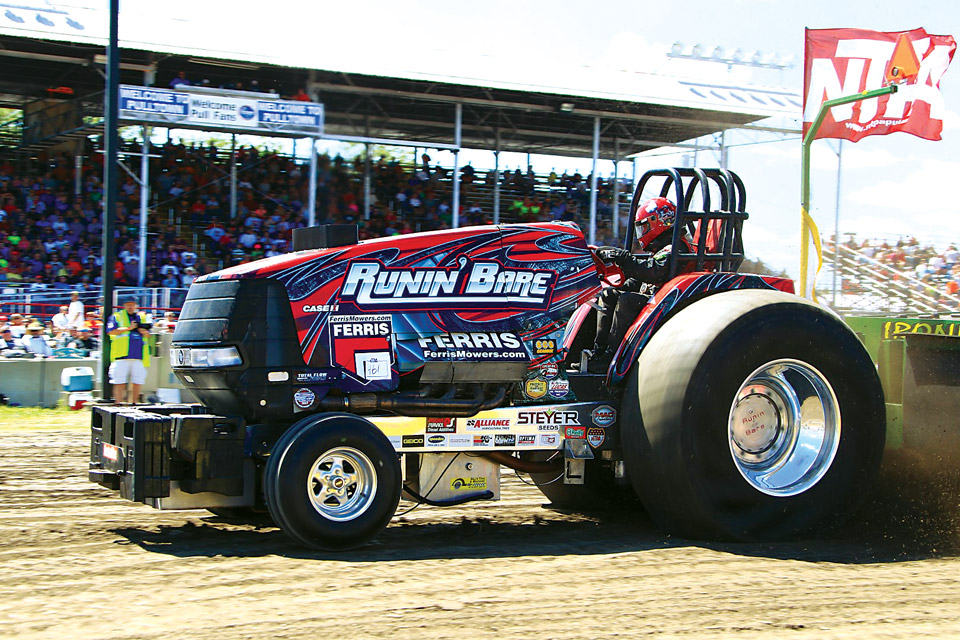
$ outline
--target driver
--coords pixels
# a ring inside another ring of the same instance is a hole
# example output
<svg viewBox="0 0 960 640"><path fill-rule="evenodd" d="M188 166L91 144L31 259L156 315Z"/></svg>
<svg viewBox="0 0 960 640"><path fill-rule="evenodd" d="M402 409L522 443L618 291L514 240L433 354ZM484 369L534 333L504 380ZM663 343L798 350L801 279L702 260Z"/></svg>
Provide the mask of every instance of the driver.
<svg viewBox="0 0 960 640"><path fill-rule="evenodd" d="M625 279L618 287L605 287L599 295L599 307L597 317L597 333L593 354L588 363L588 372L593 373L605 373L617 348L641 310L657 287L669 280L669 260L671 249L672 231L677 215L676 205L667 198L659 197L646 200L638 208L635 219L637 246L645 255L634 255L625 249L613 247L599 247L596 254L603 262L616 264L623 272ZM688 251L693 249L692 239L686 231L682 237Z"/></svg>

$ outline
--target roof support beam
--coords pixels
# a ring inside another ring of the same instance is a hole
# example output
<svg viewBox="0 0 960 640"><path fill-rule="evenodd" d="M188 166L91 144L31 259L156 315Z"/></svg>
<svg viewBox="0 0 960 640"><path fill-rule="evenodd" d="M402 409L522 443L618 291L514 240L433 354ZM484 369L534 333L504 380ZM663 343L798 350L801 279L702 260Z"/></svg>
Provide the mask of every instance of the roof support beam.
<svg viewBox="0 0 960 640"><path fill-rule="evenodd" d="M310 89L314 91L322 91L399 97L448 103L500 108L531 112L554 113L558 110L554 106L499 100L494 100L400 90L353 86L347 86L329 83L312 83ZM692 123L690 119L662 116L656 116L590 109L577 108L570 116L600 117L605 119L673 124L688 126ZM719 121L697 120L696 123L706 128L723 129L733 128L782 133L799 133L799 129L744 124L728 121Z"/></svg>

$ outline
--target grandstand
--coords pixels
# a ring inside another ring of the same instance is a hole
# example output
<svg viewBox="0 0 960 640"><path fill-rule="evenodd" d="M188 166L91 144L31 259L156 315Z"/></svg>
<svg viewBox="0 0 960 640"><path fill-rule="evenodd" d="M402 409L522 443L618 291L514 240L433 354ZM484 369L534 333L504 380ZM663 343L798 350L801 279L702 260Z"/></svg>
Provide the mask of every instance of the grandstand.
<svg viewBox="0 0 960 640"><path fill-rule="evenodd" d="M186 268L198 274L242 260L257 258L288 250L291 229L304 224L305 168L292 158L247 147L237 152L238 217L230 217L225 183L230 157L214 147L172 144L153 148L149 240L146 286L182 286ZM98 212L102 169L91 146L77 170L76 157L63 153L0 163L0 255L8 264L0 263L0 275L16 286L40 280L55 289L96 286L99 270L86 268L91 262L98 267ZM324 156L320 159L319 218L320 222L357 222L364 238L441 228L450 225L452 175L448 169L427 163L413 166L383 158L372 167L372 219L364 220L359 208L362 167L353 162ZM585 180L581 175L541 176L517 171L500 174L502 221L573 220L581 223L586 199ZM137 284L137 228L133 215L139 206L139 191L129 177L122 186L118 244L118 282L127 285ZM463 220L471 224L491 224L494 172L477 172L466 166L461 174ZM611 181L598 181L602 221L608 221L613 193ZM601 236L606 242L613 233L602 223ZM44 259L56 254L55 258L37 261L33 253L39 250ZM11 236L18 242L16 247L7 246ZM182 279L179 283L171 282L169 275ZM132 143L127 151L138 152Z"/></svg>
<svg viewBox="0 0 960 640"><path fill-rule="evenodd" d="M952 243L946 251L941 252L929 245L923 246L914 238L893 243L864 241L856 242L852 237L846 242L838 245L831 240L823 243L825 268L818 280L817 292L822 302L829 304L839 312L852 315L880 315L924 316L957 313L960 308L960 254Z"/></svg>
<svg viewBox="0 0 960 640"><path fill-rule="evenodd" d="M612 75L566 69L553 80L542 74L533 88L503 77L465 78L453 68L384 73L354 66L284 59L282 51L258 51L254 40L231 58L217 57L209 39L200 53L178 39L180 32L151 27L146 33L127 26L121 30L121 83L165 88L183 82L207 89L256 91L293 100L314 100L324 103L324 138L365 144L404 145L426 149L508 151L615 160L666 145L703 149L690 140L736 127L767 131L794 132L752 124L768 116L797 114L801 103L795 92L754 86L721 86L654 73L642 76L611 70ZM49 293L72 289L95 290L99 282L99 213L102 196L103 56L105 13L94 7L69 7L47 15L47 20L0 22L0 55L6 66L0 82L0 106L16 108L22 115L0 125L0 260L0 273L6 288ZM143 282L139 277L139 236L136 218L141 196L133 175L121 176L115 275L120 286L176 289L188 285L196 276L231 264L288 250L291 230L309 220L307 166L296 159L247 147L233 150L165 143L150 149L147 245ZM316 222L357 222L363 238L434 229L456 224L549 220L596 221L596 243L608 243L620 235L612 226L625 186L581 175L539 176L518 170L499 173L464 167L370 159L319 158ZM129 163L142 149L129 140L123 150ZM443 66L441 58L423 63ZM234 183L237 197L228 197Z"/></svg>

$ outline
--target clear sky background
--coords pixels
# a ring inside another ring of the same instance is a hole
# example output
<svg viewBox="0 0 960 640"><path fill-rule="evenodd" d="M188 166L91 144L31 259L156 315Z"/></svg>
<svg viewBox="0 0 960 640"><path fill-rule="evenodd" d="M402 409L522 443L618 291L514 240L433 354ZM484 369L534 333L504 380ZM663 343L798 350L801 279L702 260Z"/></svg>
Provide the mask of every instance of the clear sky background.
<svg viewBox="0 0 960 640"><path fill-rule="evenodd" d="M804 28L856 27L881 31L901 31L923 26L931 34L960 35L960 2L941 0L852 2L763 0L598 0L588 3L561 0L488 0L484 2L453 0L277 0L273 1L121 0L121 41L126 27L168 41L172 33L200 48L216 40L215 52L273 51L327 68L339 68L353 60L390 71L427 72L436 67L462 69L464 76L526 78L531 84L565 70L575 74L613 69L788 87L801 94ZM941 142L930 142L902 133L843 143L839 230L873 238L911 235L942 248L960 239L960 67L957 60L940 81L948 112ZM750 132L728 133L729 166L746 181L750 219L745 228L746 252L796 276L799 262L800 137ZM708 53L715 47L793 56L795 67L782 72L668 59L666 54L677 40L689 47L699 42ZM833 232L837 183L837 140L814 142L811 213L826 236ZM538 171L589 170L589 162L547 158L535 164ZM680 165L681 154L644 158L642 167ZM53 5L81 8L104 4L106 0L50 0ZM476 166L492 166L492 153L464 154ZM718 166L719 159L701 151L697 159L699 166ZM510 169L525 163L524 156L501 158ZM610 163L601 166L600 175L610 175ZM800 120L776 123L800 128Z"/></svg>

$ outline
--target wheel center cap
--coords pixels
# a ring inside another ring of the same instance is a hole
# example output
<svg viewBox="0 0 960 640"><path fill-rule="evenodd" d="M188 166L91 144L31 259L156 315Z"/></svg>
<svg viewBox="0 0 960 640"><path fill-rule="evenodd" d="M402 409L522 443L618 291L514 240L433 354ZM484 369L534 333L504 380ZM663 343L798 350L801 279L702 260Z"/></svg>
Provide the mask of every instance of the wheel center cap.
<svg viewBox="0 0 960 640"><path fill-rule="evenodd" d="M751 394L740 400L732 414L730 427L734 442L740 449L748 453L756 454L765 451L775 442L780 430L779 412L772 400L763 395Z"/></svg>
<svg viewBox="0 0 960 640"><path fill-rule="evenodd" d="M336 489L341 489L344 485L344 479L341 477L335 477L332 483L332 486Z"/></svg>

